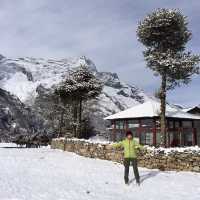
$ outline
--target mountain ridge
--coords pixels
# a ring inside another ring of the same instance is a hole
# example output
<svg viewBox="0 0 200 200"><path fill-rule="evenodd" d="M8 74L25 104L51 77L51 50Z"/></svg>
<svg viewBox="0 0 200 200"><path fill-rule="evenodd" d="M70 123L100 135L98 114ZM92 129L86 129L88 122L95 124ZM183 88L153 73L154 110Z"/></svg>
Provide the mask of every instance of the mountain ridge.
<svg viewBox="0 0 200 200"><path fill-rule="evenodd" d="M94 111L92 118L94 127L100 132L105 130L105 122L103 118L114 113L121 111L137 104L142 103L146 101L151 97L146 94L143 90L139 88L134 85L127 84L121 81L116 73L106 72L99 72L96 66L92 60L83 56L75 58L68 58L56 60L57 59L48 59L27 57L23 58L14 58L16 59L7 58L1 55L0 58L0 87L5 90L16 96L25 104L31 106L34 102L37 95L37 88L41 86L47 89L53 88L53 85L60 83L65 77L69 70L75 69L81 65L85 65L103 82L104 86L102 93L98 98L98 105L91 104L91 106Z"/></svg>
<svg viewBox="0 0 200 200"><path fill-rule="evenodd" d="M32 93L33 96L37 95L36 90L37 86L42 85L47 88L49 88L54 84L59 83L65 76L68 71L81 65L85 65L91 69L98 78L104 83L105 87L102 93L112 93L110 88L114 88L115 92L115 95L122 96L128 99L129 96L133 100L132 105L137 102L141 103L143 99L148 98L146 94L142 90L135 86L131 86L128 84L121 82L117 74L109 72L99 72L96 67L94 63L89 59L84 56L76 58L70 59L64 59L56 60L52 59L32 58L28 57L22 58L12 59L1 56L0 63L0 86L4 89L16 95L22 102L26 102L27 98L29 97L29 93ZM131 103L127 103L128 101L124 104L124 108L127 108L126 104L131 105Z"/></svg>

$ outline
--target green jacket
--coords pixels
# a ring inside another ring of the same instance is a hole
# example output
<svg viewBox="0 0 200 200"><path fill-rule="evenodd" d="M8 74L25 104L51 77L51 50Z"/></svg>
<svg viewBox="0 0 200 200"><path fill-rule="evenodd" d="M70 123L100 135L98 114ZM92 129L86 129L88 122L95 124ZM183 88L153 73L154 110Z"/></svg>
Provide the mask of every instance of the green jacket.
<svg viewBox="0 0 200 200"><path fill-rule="evenodd" d="M115 143L114 142L113 147L122 147L124 150L124 158L137 158L137 153L138 149L142 148L142 146L134 139L131 140L125 139L124 140L117 143Z"/></svg>

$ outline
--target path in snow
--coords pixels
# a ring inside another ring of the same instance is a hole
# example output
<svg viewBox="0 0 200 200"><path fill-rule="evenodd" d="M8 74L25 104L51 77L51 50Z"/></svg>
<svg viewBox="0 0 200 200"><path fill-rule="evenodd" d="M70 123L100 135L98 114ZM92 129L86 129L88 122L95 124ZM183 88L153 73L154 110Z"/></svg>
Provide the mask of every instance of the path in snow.
<svg viewBox="0 0 200 200"><path fill-rule="evenodd" d="M123 166L109 161L98 160L81 157L72 153L64 152L57 150L53 150L48 148L34 149L0 148L0 200L173 200L200 200L200 174L185 172L161 172L154 170L140 169L142 183L140 187L137 187L133 181L130 186L125 186L123 182ZM131 181L133 179L131 175Z"/></svg>

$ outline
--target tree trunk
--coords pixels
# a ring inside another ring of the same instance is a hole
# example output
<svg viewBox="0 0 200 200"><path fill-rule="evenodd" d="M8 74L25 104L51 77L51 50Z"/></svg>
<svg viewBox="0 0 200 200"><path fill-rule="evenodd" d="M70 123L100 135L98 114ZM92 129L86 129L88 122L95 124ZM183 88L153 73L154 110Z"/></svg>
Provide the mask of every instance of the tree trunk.
<svg viewBox="0 0 200 200"><path fill-rule="evenodd" d="M165 147L166 145L166 75L167 74L163 73L162 78L162 80L160 92L160 98L161 104L160 111L161 109L160 117L161 133L161 146Z"/></svg>
<svg viewBox="0 0 200 200"><path fill-rule="evenodd" d="M63 119L64 121L64 110L62 110L60 116L59 128L59 132L58 137L61 137L62 135L62 129L64 124Z"/></svg>
<svg viewBox="0 0 200 200"><path fill-rule="evenodd" d="M73 130L72 129L73 133L73 136L76 137L78 136L77 131L77 111L78 113L77 104L75 101L73 104L73 128L72 126Z"/></svg>
<svg viewBox="0 0 200 200"><path fill-rule="evenodd" d="M80 99L79 103L79 107L78 120L78 125L77 130L78 128L77 133L78 131L78 137L81 138L82 137L81 133L82 125L82 99Z"/></svg>

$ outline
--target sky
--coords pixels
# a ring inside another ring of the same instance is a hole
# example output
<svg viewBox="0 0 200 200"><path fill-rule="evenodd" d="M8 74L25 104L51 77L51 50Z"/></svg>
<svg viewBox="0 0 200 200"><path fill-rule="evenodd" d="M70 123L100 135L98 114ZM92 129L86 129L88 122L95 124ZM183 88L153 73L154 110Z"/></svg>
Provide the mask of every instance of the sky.
<svg viewBox="0 0 200 200"><path fill-rule="evenodd" d="M136 33L138 22L142 20L147 14L158 8L178 8L188 17L189 27L193 34L192 39L187 46L187 49L197 54L200 52L200 40L199 36L200 28L199 17L200 5L200 1L196 0L100 0L5 0L0 0L0 53L7 57L22 57L27 56L49 58L61 58L74 57L84 55L93 60L99 71L109 71L118 73L121 80L130 84L134 84L143 89L150 95L158 88L160 83L159 78L154 76L152 72L146 68L142 52L146 48L137 41ZM168 93L168 101L187 106L200 104L200 75L194 77L192 82L189 85L178 88Z"/></svg>

